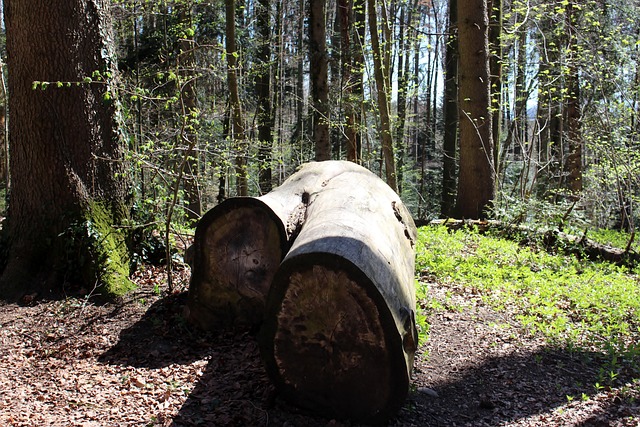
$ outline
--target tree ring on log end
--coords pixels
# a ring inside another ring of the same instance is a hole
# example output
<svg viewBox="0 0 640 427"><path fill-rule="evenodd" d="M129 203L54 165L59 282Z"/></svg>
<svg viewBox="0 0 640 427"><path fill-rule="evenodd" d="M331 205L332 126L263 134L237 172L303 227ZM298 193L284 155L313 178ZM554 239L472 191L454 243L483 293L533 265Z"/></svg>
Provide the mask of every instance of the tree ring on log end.
<svg viewBox="0 0 640 427"><path fill-rule="evenodd" d="M266 298L273 276L286 252L287 246L286 235L282 223L269 207L255 198L235 198L229 199L208 212L202 219L198 226L194 243L194 263L188 297L189 320L205 329L231 326L241 328L258 326L262 320Z"/></svg>
<svg viewBox="0 0 640 427"><path fill-rule="evenodd" d="M296 404L327 416L370 423L384 422L399 409L407 396L409 382L400 338L387 305L375 286L355 265L341 257L326 253L307 253L286 260L274 279L267 303L265 321L261 335L261 347L268 373L285 398Z"/></svg>

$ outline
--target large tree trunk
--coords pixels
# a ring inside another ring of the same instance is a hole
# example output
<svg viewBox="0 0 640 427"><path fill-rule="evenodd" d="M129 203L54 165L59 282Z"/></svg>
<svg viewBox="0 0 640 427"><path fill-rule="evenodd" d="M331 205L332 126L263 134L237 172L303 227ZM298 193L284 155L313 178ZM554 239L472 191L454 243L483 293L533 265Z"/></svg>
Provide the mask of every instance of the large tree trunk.
<svg viewBox="0 0 640 427"><path fill-rule="evenodd" d="M108 1L71 0L63 3L40 0L4 0L9 77L10 143L10 176L12 189L9 204L8 223L4 230L9 257L0 282L0 294L9 297L18 297L23 293L35 291L45 293L83 288L89 291L99 285L98 293L104 296L122 293L128 289L129 255L122 229L114 228L129 213L125 201L128 193L114 91L109 83L115 71ZM74 84L90 77L101 82ZM50 82L37 85L33 81Z"/></svg>
<svg viewBox="0 0 640 427"><path fill-rule="evenodd" d="M415 300L414 277L414 244L416 229L409 213L393 190L368 170L351 163L335 162L343 171L324 182L319 192L310 192L304 215L305 223L274 278L268 297L263 328L259 340L267 371L284 398L298 405L332 417L345 418L368 423L384 422L398 410L406 398L417 340L414 319ZM321 170L322 164L309 166Z"/></svg>
<svg viewBox="0 0 640 427"><path fill-rule="evenodd" d="M464 218L482 218L487 215L495 194L495 176L492 134L492 117L490 105L490 84L489 61L487 0L476 0L466 3L458 9L459 55L460 61L458 102L460 110L460 166L457 198L455 211L458 216Z"/></svg>

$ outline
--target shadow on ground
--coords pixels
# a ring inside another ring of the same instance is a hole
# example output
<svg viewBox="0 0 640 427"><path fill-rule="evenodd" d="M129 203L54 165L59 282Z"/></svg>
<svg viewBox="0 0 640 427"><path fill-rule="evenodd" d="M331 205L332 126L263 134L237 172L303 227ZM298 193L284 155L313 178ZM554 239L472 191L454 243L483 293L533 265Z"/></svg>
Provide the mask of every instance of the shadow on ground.
<svg viewBox="0 0 640 427"><path fill-rule="evenodd" d="M255 337L249 334L231 333L214 335L195 332L181 317L184 295L162 299L151 306L141 320L122 332L118 343L98 358L104 363L154 368L208 359L207 367L173 421L172 426L307 426L350 425L306 414L278 399L264 371ZM595 384L603 382L602 360L599 354L543 349L532 354L522 350L502 357L488 358L469 368L449 373L438 383L429 383L427 372L416 372L414 380L415 388L391 426L503 426L539 414L549 414L572 399L579 400L596 394ZM618 398L601 407L601 412L589 415L578 426L608 426L610 421L629 417L629 406ZM438 393L437 398L423 391L426 386ZM630 379L621 373L616 380L622 383ZM447 361L442 359L440 368L446 370ZM467 356L473 360L474 353Z"/></svg>

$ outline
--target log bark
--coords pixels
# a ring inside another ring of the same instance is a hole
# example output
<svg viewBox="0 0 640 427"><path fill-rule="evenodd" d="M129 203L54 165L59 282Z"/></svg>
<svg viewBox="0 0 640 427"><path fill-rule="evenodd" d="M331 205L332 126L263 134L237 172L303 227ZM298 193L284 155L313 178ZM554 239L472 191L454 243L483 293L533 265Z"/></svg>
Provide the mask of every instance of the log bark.
<svg viewBox="0 0 640 427"><path fill-rule="evenodd" d="M414 273L416 228L409 213L394 191L380 179L364 168L348 162L325 162L312 167L323 167L327 163L342 167L342 172L322 182L319 191L310 192L304 215L304 224L275 275L267 299L265 317L259 341L267 372L283 397L295 404L332 417L370 423L384 422L398 410L406 398L417 340L414 317L415 302Z"/></svg>

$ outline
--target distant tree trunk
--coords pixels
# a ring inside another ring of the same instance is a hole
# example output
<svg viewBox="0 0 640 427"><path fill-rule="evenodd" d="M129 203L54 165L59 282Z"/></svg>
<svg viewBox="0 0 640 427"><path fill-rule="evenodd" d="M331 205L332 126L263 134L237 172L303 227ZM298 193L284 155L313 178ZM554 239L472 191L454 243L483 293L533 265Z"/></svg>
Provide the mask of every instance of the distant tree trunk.
<svg viewBox="0 0 640 427"><path fill-rule="evenodd" d="M460 122L460 169L455 213L460 217L474 219L486 217L495 193L495 175L493 157L492 126L489 61L487 0L473 0L464 4L458 11L460 69L459 70L459 92L458 101L461 113Z"/></svg>
<svg viewBox="0 0 640 427"><path fill-rule="evenodd" d="M490 57L489 61L490 71L490 79L491 83L490 87L492 116L492 136L494 148L494 165L496 177L498 177L500 172L499 155L500 151L502 120L502 47L501 43L502 33L502 0L488 0L489 28L489 41Z"/></svg>
<svg viewBox="0 0 640 427"><path fill-rule="evenodd" d="M258 133L259 148L258 152L259 174L259 185L262 194L271 191L272 186L271 151L273 145L271 91L271 42L270 19L270 0L260 0L257 6L257 23L259 34L259 45L257 55L257 60L259 65L258 74L256 78L257 105Z"/></svg>
<svg viewBox="0 0 640 427"><path fill-rule="evenodd" d="M238 54L236 46L235 35L235 0L225 0L226 16L226 43L227 75L231 113L232 131L234 144L236 148L236 182L237 194L245 197L248 193L247 146L246 139L237 79L237 58Z"/></svg>
<svg viewBox="0 0 640 427"><path fill-rule="evenodd" d="M10 149L10 176L12 188L9 203L8 220L3 230L9 256L0 281L0 295L13 299L25 293L38 292L45 296L83 290L107 297L123 293L132 288L129 279L129 254L123 229L114 227L128 217L129 182L125 170L122 140L120 136L115 91L110 83L117 73L108 1L71 0L64 2L37 0L4 0L4 6L7 35L7 62L9 71ZM100 82L74 84L89 78Z"/></svg>
<svg viewBox="0 0 640 427"><path fill-rule="evenodd" d="M307 56L303 54L304 50L304 45L305 33L304 29L305 15L304 11L306 2L303 0L300 3L300 12L298 18L296 31L297 35L296 45L297 49L297 65L295 93L296 117L296 123L292 138L293 142L300 139L301 152L304 145L306 134L305 124L306 118L305 109L304 84L305 80L304 69L304 64Z"/></svg>
<svg viewBox="0 0 640 427"><path fill-rule="evenodd" d="M179 45L180 53L178 58L180 71L182 76L181 96L182 108L182 114L185 119L182 137L186 155L184 186L187 203L187 217L194 221L200 218L202 211L202 204L200 190L198 183L199 164L195 149L197 145L196 116L198 110L197 101L195 67L194 42L193 38L185 38L180 40ZM190 11L183 5L179 15L182 24L191 28L192 24Z"/></svg>
<svg viewBox="0 0 640 427"><path fill-rule="evenodd" d="M362 133L361 129L362 125L364 84L364 59L363 48L365 41L366 27L365 0L353 0L353 21L352 30L353 36L352 59L352 69L351 73L352 83L352 98L354 103L353 120L352 126L355 132L353 160L360 164L362 160Z"/></svg>
<svg viewBox="0 0 640 427"><path fill-rule="evenodd" d="M398 193L402 194L403 171L406 152L405 130L407 106L407 94L409 81L408 77L409 73L409 60L411 45L410 36L407 35L408 29L412 23L412 10L417 9L417 4L412 6L404 5L398 6L401 8L399 20L398 37L398 77L397 112L398 117L396 131L396 146L398 162L397 165L397 171Z"/></svg>
<svg viewBox="0 0 640 427"><path fill-rule="evenodd" d="M458 105L457 101L458 83L458 45L457 22L457 0L450 0L449 7L448 41L446 45L445 62L445 90L443 106L444 125L443 148L443 172L441 214L444 218L453 216L454 212L456 188L456 152L458 133Z"/></svg>
<svg viewBox="0 0 640 427"><path fill-rule="evenodd" d="M351 37L352 29L352 2L349 0L338 0L337 6L340 22L342 58L342 95L344 98L345 122L346 120L345 133L346 157L348 161L358 162L360 156L357 148L358 126L356 125L357 103L353 95L354 90L352 78L352 73L354 68Z"/></svg>
<svg viewBox="0 0 640 427"><path fill-rule="evenodd" d="M582 191L582 140L580 127L581 117L581 113L579 103L580 94L578 69L575 56L576 42L576 11L574 7L574 1L569 1L566 10L566 24L568 28L568 51L573 54L570 60L567 81L568 93L566 103L566 114L568 150L568 157L565 165L566 181L567 189L576 194Z"/></svg>
<svg viewBox="0 0 640 427"><path fill-rule="evenodd" d="M315 0L310 2L309 36L310 54L311 93L314 112L314 129L313 136L315 147L315 161L329 160L331 156L331 148L329 134L328 74L328 57L326 45L326 35L325 16L326 0Z"/></svg>
<svg viewBox="0 0 640 427"><path fill-rule="evenodd" d="M385 166L386 183L395 191L397 191L397 180L390 119L390 108L388 96L389 86L387 85L389 69L384 68L385 58L382 51L378 35L378 24L375 0L368 0L369 27L370 33L374 67L374 76L376 85L380 120L380 124L379 135L381 140L382 154Z"/></svg>

